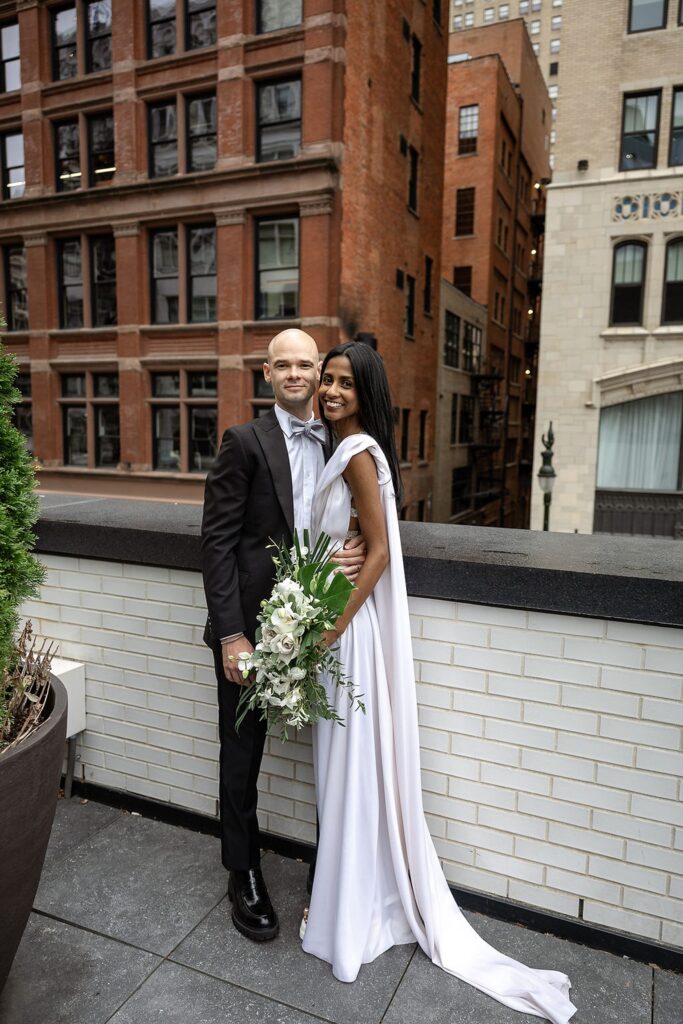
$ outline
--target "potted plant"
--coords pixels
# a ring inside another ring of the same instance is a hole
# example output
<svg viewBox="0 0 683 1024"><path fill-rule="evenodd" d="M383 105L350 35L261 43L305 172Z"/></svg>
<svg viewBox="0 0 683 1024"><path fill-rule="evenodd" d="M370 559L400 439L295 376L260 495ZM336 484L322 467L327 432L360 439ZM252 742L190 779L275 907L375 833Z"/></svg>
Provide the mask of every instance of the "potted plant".
<svg viewBox="0 0 683 1024"><path fill-rule="evenodd" d="M22 436L12 423L12 406L21 398L14 387L17 365L0 343L0 917L0 991L4 985L29 916L39 881L55 810L65 743L67 699L64 687L50 672L51 647L37 648L28 623L17 641L20 604L27 598L36 595L44 571L32 553L35 540L32 528L39 514L33 465Z"/></svg>

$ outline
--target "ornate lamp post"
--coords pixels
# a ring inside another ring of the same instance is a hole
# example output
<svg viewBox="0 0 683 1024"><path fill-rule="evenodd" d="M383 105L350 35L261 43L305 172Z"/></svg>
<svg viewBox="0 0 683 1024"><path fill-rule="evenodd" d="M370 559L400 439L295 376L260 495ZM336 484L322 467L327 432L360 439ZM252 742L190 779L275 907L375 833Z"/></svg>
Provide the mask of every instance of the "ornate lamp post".
<svg viewBox="0 0 683 1024"><path fill-rule="evenodd" d="M544 510L543 531L549 531L549 520L552 491L556 476L556 472L552 465L554 438L551 420L547 436L542 434L542 440L545 450L541 452L542 464L538 473L538 481L543 492Z"/></svg>

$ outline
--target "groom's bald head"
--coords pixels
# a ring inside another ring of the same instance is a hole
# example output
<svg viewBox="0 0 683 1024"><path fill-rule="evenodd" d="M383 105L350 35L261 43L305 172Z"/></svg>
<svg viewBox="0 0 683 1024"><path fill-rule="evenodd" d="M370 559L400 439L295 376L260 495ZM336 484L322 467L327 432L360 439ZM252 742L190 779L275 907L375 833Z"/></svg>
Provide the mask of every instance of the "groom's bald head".
<svg viewBox="0 0 683 1024"><path fill-rule="evenodd" d="M272 366L276 358L284 351L290 352L305 353L318 364L319 355L316 341L312 336L297 328L288 328L274 336L268 346L268 363Z"/></svg>

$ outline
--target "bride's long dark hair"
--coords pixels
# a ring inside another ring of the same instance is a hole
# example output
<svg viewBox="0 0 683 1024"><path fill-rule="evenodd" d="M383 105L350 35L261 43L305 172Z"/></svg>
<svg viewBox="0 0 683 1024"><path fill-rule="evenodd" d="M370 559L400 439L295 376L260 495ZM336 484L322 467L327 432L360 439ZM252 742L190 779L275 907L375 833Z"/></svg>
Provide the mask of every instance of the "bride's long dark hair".
<svg viewBox="0 0 683 1024"><path fill-rule="evenodd" d="M351 365L359 406L359 418L362 429L374 438L384 453L390 469L398 507L402 505L403 491L394 431L394 417L388 380L382 359L370 346L359 342L340 343L330 350L325 357L321 369L321 380L330 359L342 356L348 358ZM320 416L331 436L332 432L321 403Z"/></svg>

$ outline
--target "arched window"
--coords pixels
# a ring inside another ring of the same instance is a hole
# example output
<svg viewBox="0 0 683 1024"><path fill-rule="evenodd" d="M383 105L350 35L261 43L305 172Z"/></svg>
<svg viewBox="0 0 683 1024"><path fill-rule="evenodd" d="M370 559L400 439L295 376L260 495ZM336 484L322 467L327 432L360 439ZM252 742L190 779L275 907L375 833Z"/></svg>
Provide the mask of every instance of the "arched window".
<svg viewBox="0 0 683 1024"><path fill-rule="evenodd" d="M672 240L668 243L666 251L665 277L664 288L664 302L662 319L663 323L672 324L683 323L683 237Z"/></svg>
<svg viewBox="0 0 683 1024"><path fill-rule="evenodd" d="M611 312L611 325L639 325L642 321L642 315L647 246L642 242L627 241L615 245L614 253Z"/></svg>

